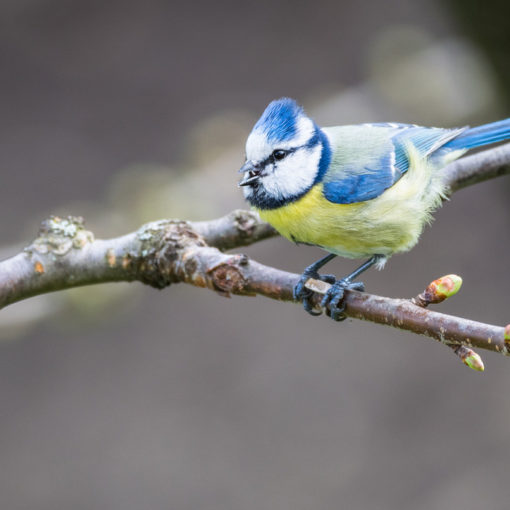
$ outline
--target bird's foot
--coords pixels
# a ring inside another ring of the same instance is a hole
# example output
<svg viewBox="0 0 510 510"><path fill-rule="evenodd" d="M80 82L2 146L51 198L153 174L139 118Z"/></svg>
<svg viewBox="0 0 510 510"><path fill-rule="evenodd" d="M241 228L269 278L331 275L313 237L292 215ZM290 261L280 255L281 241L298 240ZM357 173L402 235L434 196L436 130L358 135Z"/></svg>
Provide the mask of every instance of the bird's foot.
<svg viewBox="0 0 510 510"><path fill-rule="evenodd" d="M320 275L314 267L307 267L303 273L299 281L293 289L293 296L296 301L301 301L305 310L311 315L316 316L321 315L322 311L314 309L311 299L313 295L313 291L305 287L306 282L311 278L333 284L335 283L336 279L334 275Z"/></svg>
<svg viewBox="0 0 510 510"><path fill-rule="evenodd" d="M344 299L345 295L345 290L351 290L364 291L365 289L363 282L352 282L348 277L334 282L334 283L324 296L321 302L321 306L327 310L326 314L336 321L341 321L346 320Z"/></svg>

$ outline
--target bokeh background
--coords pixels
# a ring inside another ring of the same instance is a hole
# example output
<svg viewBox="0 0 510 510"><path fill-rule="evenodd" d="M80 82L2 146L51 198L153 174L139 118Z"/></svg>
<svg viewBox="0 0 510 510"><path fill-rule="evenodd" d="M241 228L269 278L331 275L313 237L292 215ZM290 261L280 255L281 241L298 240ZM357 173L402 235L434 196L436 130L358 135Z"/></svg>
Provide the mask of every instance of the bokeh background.
<svg viewBox="0 0 510 510"><path fill-rule="evenodd" d="M510 360L483 351L486 373L470 372L446 347L410 334L352 320L341 324L307 316L299 307L259 298L222 299L210 291L177 285L160 292L135 284L114 284L38 297L0 311L0 508L5 509L247 509L417 509L508 509L509 502ZM9 257L35 236L39 222L50 214L81 214L98 237L120 235L156 218L208 219L243 205L235 174L243 159L245 137L268 101L283 95L295 96L322 125L381 120L448 126L480 123L509 116L510 22L508 2L461 0L389 0L383 3L342 0L240 2L227 0L177 2L150 0L2 0L0 7L0 226L0 257ZM370 292L393 296L414 296L432 279L454 271L464 277L462 293L440 307L447 312L502 325L510 322L508 259L510 242L509 181L501 179L461 191L436 214L436 221L411 253L393 258L383 272L371 271L364 279ZM298 272L320 254L314 249L274 239L243 250L261 262ZM354 261L338 260L330 266L339 276L353 269Z"/></svg>

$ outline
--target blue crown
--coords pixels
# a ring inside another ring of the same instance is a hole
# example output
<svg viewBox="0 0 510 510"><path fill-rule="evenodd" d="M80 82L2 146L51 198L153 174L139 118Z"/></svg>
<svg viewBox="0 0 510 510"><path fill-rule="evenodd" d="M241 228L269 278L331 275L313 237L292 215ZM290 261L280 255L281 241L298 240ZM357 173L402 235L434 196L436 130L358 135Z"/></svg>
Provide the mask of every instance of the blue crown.
<svg viewBox="0 0 510 510"><path fill-rule="evenodd" d="M291 139L296 135L297 127L297 121L300 116L304 115L303 109L297 104L295 100L288 98L281 98L270 103L256 124L254 129L261 129L266 135L269 141L275 142L280 141L285 141Z"/></svg>

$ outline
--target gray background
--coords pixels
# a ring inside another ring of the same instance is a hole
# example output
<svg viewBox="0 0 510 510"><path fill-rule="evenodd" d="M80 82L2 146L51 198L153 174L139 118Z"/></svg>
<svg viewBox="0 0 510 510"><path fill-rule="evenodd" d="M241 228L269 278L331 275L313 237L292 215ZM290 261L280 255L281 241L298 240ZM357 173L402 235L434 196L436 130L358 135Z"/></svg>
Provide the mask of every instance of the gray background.
<svg viewBox="0 0 510 510"><path fill-rule="evenodd" d="M159 292L135 284L101 286L41 297L0 311L0 505L2 509L361 509L507 509L510 496L508 431L510 427L509 360L483 351L487 371L483 375L465 368L448 349L429 340L371 324L310 318L299 307L258 298L223 299L210 292L181 285ZM0 6L0 145L0 256L12 254L35 235L39 221L51 213L83 215L98 236L120 235L156 217L212 218L242 205L235 172L243 160L245 136L269 100L286 94L297 98L323 124L395 119L447 126L495 120L509 115L506 90L490 38L499 34L500 55L508 55L508 30L476 34L476 12L458 17L455 2L440 4L424 0L365 3L348 0L228 2L3 0ZM507 258L510 243L509 184L503 179L461 191L436 214L436 221L411 253L393 258L383 272L371 271L364 279L369 291L392 296L412 296L439 275L456 272L465 278L462 293L440 307L443 311L502 325L509 323ZM297 272L321 254L277 238L243 250L262 262ZM495 2L484 2L484 24L490 12L500 25L509 15ZM329 266L339 275L353 269L354 262L337 260Z"/></svg>

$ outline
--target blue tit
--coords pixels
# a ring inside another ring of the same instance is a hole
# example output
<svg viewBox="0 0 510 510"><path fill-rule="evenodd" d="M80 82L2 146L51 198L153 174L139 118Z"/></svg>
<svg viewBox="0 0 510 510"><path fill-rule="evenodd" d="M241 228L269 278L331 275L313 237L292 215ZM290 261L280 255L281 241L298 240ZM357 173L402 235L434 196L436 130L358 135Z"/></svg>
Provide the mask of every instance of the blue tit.
<svg viewBox="0 0 510 510"><path fill-rule="evenodd" d="M239 184L243 189L245 198L258 212L260 216L290 241L321 247L330 254L306 268L294 291L294 298L303 302L308 313L317 314L310 303L311 293L304 284L310 277L333 283L322 303L335 321L344 319L343 295L346 289L364 290L363 284L353 280L372 265L382 268L392 254L410 250L417 242L424 227L431 219L431 213L440 205L445 192L440 169L470 149L510 138L510 119L472 128L444 129L394 123L378 123L320 128L293 99L283 98L271 102L253 128L246 142L246 161L241 170L243 177ZM369 257L368 261L346 277L336 281L333 275L319 275L318 270L337 255L352 258Z"/></svg>

